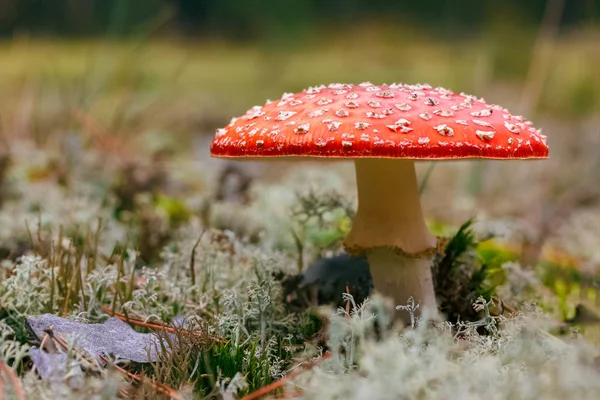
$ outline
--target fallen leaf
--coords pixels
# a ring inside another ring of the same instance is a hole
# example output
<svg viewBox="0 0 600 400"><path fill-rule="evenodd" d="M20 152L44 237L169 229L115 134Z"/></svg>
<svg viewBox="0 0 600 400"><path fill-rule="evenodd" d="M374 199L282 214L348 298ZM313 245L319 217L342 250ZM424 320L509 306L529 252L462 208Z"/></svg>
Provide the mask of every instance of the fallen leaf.
<svg viewBox="0 0 600 400"><path fill-rule="evenodd" d="M129 325L115 317L110 318L101 324L85 324L63 318L50 314L46 314L27 318L26 322L31 330L41 341L46 334L47 330L52 329L54 334L59 334L66 337L77 335L77 346L81 347L94 356L110 355L140 363L155 362L157 337L153 334L145 334L134 331Z"/></svg>
<svg viewBox="0 0 600 400"><path fill-rule="evenodd" d="M79 365L73 360L70 361L69 369L67 371L67 355L64 353L48 353L33 346L30 350L30 357L41 377L52 382L63 382L69 372L69 385L76 390L83 386L83 373Z"/></svg>

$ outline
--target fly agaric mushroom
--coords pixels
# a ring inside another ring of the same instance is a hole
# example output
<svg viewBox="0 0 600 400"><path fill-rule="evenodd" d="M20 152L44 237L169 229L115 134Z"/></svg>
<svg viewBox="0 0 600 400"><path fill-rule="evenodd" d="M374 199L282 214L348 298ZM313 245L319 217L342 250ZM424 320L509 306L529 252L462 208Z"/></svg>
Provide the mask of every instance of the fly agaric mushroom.
<svg viewBox="0 0 600 400"><path fill-rule="evenodd" d="M502 159L531 159L548 157L546 137L522 117L510 114L506 109L473 96L427 85L394 84L377 86L370 83L356 85L338 84L310 88L300 93L286 93L278 100L251 109L242 117L232 119L229 125L217 131L211 146L211 156L229 158L261 158L304 157L355 160L358 208L351 230L344 242L347 251L354 254L364 254L369 261L375 289L385 295L392 297L396 304L404 304L411 296L424 307L434 308L436 303L430 266L436 247L436 238L429 232L422 214L414 162L418 160L453 160L469 158Z"/></svg>

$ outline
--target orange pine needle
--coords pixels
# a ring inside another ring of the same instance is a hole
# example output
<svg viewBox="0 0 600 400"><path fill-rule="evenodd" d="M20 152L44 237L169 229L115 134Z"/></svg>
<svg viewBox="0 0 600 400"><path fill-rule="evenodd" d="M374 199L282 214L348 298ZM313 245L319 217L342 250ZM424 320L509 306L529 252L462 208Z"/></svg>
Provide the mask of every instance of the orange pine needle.
<svg viewBox="0 0 600 400"><path fill-rule="evenodd" d="M327 353L321 357L321 358L293 371L293 372L281 379L263 387L239 399L240 400L256 400L261 398L276 390L282 388L287 382L291 381L304 372L309 370L314 367L327 358L331 357L331 353Z"/></svg>
<svg viewBox="0 0 600 400"><path fill-rule="evenodd" d="M129 317L122 313L114 312L107 306L103 305L102 310L110 315L118 318L123 321L131 324L137 326L145 327L149 329L156 330L164 330L170 333L175 333L176 329L172 327L162 324L149 323L141 319ZM222 343L226 343L228 340L215 336L211 335L207 335L210 339L216 342ZM180 330L187 334L198 335L202 335L202 333L197 331L187 330Z"/></svg>

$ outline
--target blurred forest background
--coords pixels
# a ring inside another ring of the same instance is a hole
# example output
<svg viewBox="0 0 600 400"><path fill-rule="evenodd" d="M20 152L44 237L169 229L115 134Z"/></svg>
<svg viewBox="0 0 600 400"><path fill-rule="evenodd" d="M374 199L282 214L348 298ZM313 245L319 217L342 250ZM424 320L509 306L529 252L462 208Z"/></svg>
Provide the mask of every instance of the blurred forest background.
<svg viewBox="0 0 600 400"><path fill-rule="evenodd" d="M106 34L122 35L135 32L149 18L167 10L173 15L167 29L189 34L222 37L242 41L309 34L316 28L326 26L339 30L369 21L399 24L412 24L434 34L469 37L484 31L494 24L511 22L534 28L541 23L547 0L494 0L490 1L468 0L391 1L387 0L137 0L0 0L0 32L4 35L12 35L21 33L69 35L73 36ZM596 0L569 0L564 2L564 11L560 21L561 27L567 28L584 24L592 24L593 18L599 11L600 3Z"/></svg>
<svg viewBox="0 0 600 400"><path fill-rule="evenodd" d="M549 137L551 159L540 164L474 162L445 164L432 175L424 202L432 217L457 224L474 215L523 218L537 249L562 228L554 243L571 252L600 261L596 245L600 232L588 208L577 215L578 202L600 185L600 60L600 0L214 0L0 0L0 145L13 148L17 138L61 153L65 135L76 136L84 149L102 150L110 157L154 163L156 151L168 149L181 163L169 171L181 178L190 167L189 181L210 185L210 177L199 178L198 171L207 174L208 146L215 129L255 105L310 86L335 82L426 83L475 94L529 118ZM561 210L568 210L569 218L578 218L577 228L566 228L547 215L567 217ZM280 178L284 168L262 168L259 179ZM520 195L520 202L513 201L504 184ZM342 172L352 180L352 169L344 165ZM423 174L428 165L421 164L418 173Z"/></svg>

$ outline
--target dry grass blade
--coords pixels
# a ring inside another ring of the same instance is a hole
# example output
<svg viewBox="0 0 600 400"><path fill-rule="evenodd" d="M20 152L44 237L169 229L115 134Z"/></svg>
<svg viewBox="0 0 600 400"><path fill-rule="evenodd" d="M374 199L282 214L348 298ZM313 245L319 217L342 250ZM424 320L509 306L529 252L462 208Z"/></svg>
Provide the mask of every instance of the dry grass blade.
<svg viewBox="0 0 600 400"><path fill-rule="evenodd" d="M331 353L327 353L318 359L313 361L298 368L283 378L270 384L263 387L239 399L240 400L256 400L261 398L276 390L283 388L287 383L293 380L302 373L307 371L320 364L322 361L331 357Z"/></svg>
<svg viewBox="0 0 600 400"><path fill-rule="evenodd" d="M351 303L349 298L346 302L345 309L346 314L346 318L350 318L350 311ZM348 285L346 285L346 292L349 296L350 294L350 293Z"/></svg>
<svg viewBox="0 0 600 400"><path fill-rule="evenodd" d="M10 381L14 389L16 398L19 400L25 400L26 398L24 390L22 386L21 382L13 370L0 359L0 372L3 372ZM0 396L3 397L4 395L4 390L0 391ZM0 389L4 389L1 385Z"/></svg>
<svg viewBox="0 0 600 400"><path fill-rule="evenodd" d="M131 324L137 326L143 327L154 330L162 330L166 331L170 333L175 333L176 329L172 327L162 324L149 323L141 319L129 317L124 314L112 311L108 306L104 305L102 308L104 312L110 315L118 318L123 321ZM202 332L191 330L181 329L183 330L179 330L185 334L204 336L216 342L225 343L227 342L227 340L213 335L209 335Z"/></svg>
<svg viewBox="0 0 600 400"><path fill-rule="evenodd" d="M491 314L495 316L504 314L505 311L512 315L516 314L518 310L514 307L506 303L496 296L492 296L492 300L495 304L499 305L499 312Z"/></svg>
<svg viewBox="0 0 600 400"><path fill-rule="evenodd" d="M543 87L544 83L547 77L551 58L554 50L561 18L564 11L566 0L548 0L536 43L534 47L532 59L529 70L523 95L522 104L523 114L529 114L536 109Z"/></svg>

